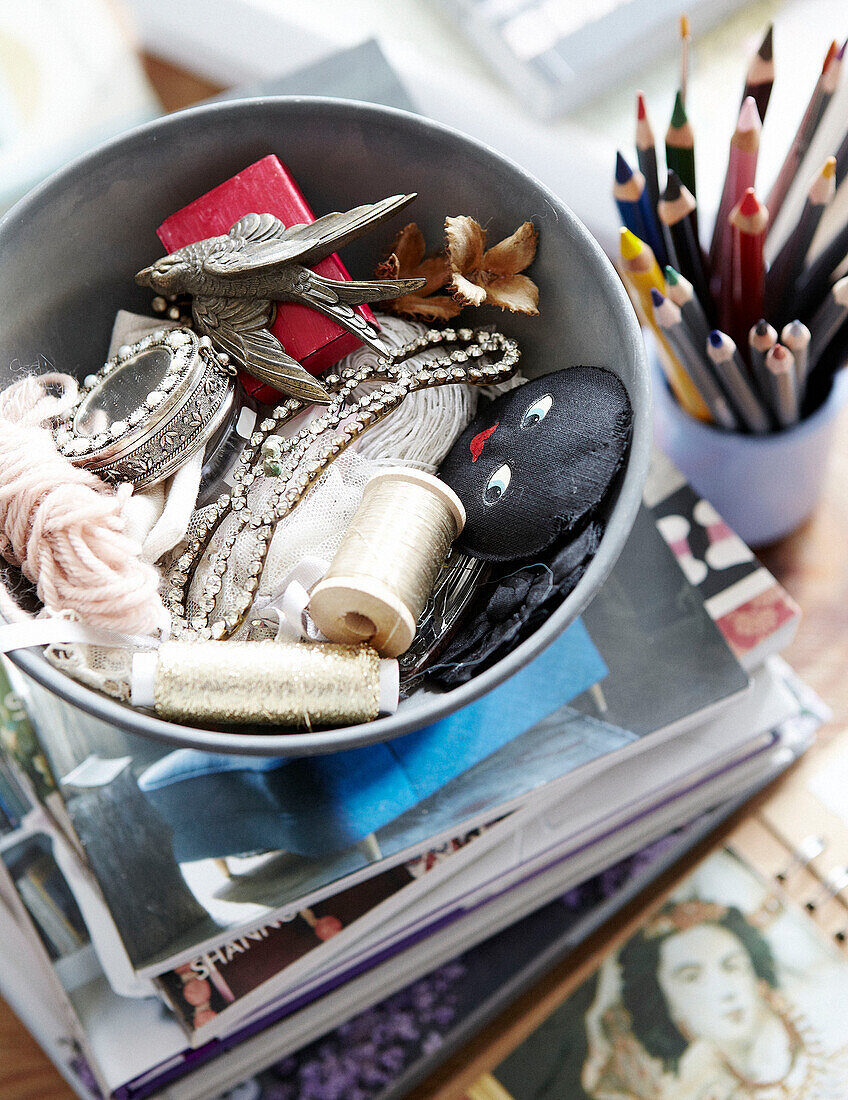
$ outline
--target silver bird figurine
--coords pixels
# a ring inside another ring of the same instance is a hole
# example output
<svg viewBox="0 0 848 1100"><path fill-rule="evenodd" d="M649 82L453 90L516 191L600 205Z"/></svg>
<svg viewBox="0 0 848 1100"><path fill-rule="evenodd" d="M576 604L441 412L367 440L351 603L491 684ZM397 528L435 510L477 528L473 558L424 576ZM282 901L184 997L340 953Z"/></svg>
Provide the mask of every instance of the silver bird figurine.
<svg viewBox="0 0 848 1100"><path fill-rule="evenodd" d="M285 225L270 213L248 213L238 220L226 234L192 243L160 259L134 276L137 283L165 296L186 293L192 295L192 312L197 329L253 376L289 395L308 401L326 403L331 399L325 387L293 358L271 332L277 301L297 301L327 316L380 354L388 353L376 329L352 307L365 303L393 299L423 287L425 279L343 281L324 278L308 268L395 214L415 198L415 194L391 196L376 203L326 215L309 224Z"/></svg>

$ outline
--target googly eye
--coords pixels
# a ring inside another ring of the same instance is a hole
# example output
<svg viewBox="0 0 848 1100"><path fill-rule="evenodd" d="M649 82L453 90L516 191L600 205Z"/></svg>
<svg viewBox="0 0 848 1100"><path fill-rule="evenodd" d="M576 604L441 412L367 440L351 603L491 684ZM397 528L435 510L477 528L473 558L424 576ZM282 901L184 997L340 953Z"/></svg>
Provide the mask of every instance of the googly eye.
<svg viewBox="0 0 848 1100"><path fill-rule="evenodd" d="M511 469L509 465L505 463L498 468L490 477L483 492L483 502L490 505L496 503L506 492L511 480Z"/></svg>
<svg viewBox="0 0 848 1100"><path fill-rule="evenodd" d="M521 424L521 428L525 429L535 425L542 421L546 416L552 406L553 400L551 394L546 394L533 403L524 413Z"/></svg>

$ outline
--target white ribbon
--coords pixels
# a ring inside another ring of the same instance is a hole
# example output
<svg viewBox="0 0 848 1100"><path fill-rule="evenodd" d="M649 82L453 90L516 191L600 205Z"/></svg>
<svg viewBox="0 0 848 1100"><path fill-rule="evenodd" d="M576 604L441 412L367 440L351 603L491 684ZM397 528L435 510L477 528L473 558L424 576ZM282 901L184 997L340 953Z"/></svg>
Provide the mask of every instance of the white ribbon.
<svg viewBox="0 0 848 1100"><path fill-rule="evenodd" d="M308 556L301 560L284 578L275 596L266 598L257 597L254 602L251 618L261 620L277 627L276 641L297 641L301 639L313 641L326 640L308 614L308 605L312 588L323 578L330 564L322 559Z"/></svg>
<svg viewBox="0 0 848 1100"><path fill-rule="evenodd" d="M0 625L0 653L4 654L20 649L47 645L79 643L110 647L158 648L160 639L147 635L135 635L89 626L79 622L59 617L47 617L8 623Z"/></svg>

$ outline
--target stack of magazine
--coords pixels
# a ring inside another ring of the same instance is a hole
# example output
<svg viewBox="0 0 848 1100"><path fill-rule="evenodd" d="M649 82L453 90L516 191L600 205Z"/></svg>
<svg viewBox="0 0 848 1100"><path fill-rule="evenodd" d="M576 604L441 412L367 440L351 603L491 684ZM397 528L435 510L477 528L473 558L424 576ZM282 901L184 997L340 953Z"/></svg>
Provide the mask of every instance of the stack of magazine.
<svg viewBox="0 0 848 1100"><path fill-rule="evenodd" d="M0 770L0 990L80 1097L241 1098L401 1096L519 992L807 748L825 710L778 656L797 628L798 607L731 530L661 456L656 456L636 525L615 569L582 618L525 670L442 726L381 745L320 758L274 760L206 754L136 737L67 708L8 664L4 668Z"/></svg>

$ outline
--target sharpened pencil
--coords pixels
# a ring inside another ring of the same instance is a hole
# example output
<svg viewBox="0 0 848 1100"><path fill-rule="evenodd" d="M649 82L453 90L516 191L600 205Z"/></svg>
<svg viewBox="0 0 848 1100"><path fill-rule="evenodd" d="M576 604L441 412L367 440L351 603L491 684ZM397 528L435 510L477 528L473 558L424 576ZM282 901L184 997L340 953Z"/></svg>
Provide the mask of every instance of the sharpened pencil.
<svg viewBox="0 0 848 1100"><path fill-rule="evenodd" d="M842 56L834 40L829 49L809 102L783 163L765 202L771 214L771 225L775 223L801 164L809 149L825 110L829 104L838 83L842 60Z"/></svg>
<svg viewBox="0 0 848 1100"><path fill-rule="evenodd" d="M692 283L671 266L667 265L664 269L667 296L680 308L683 319L692 333L696 346L705 346L711 327L702 307L695 295Z"/></svg>
<svg viewBox="0 0 848 1100"><path fill-rule="evenodd" d="M681 45L680 88L681 98L685 106L688 86L689 62L689 58L691 42L691 29L688 15L682 14L679 22Z"/></svg>
<svg viewBox="0 0 848 1100"><path fill-rule="evenodd" d="M659 358L669 384L680 405L687 413L700 420L711 420L710 411L679 361L670 343L654 320L651 290L655 289L663 293L665 288L664 280L651 248L626 228L622 228L620 235L621 264L623 271L639 302L645 319L653 329L663 353Z"/></svg>
<svg viewBox="0 0 848 1100"><path fill-rule="evenodd" d="M799 320L795 319L785 325L780 334L780 341L792 354L795 360L798 378L799 398L803 402L804 389L809 371L809 349L811 341L811 330Z"/></svg>
<svg viewBox="0 0 848 1100"><path fill-rule="evenodd" d="M752 378L761 396L770 408L769 389L769 383L765 373L765 356L777 341L777 331L764 318L760 318L755 326L751 328L748 337L749 356Z"/></svg>
<svg viewBox="0 0 848 1100"><path fill-rule="evenodd" d="M657 158L655 137L650 122L643 93L639 90L637 97L636 149L639 169L644 176L650 202L655 214L660 195L657 165Z"/></svg>
<svg viewBox="0 0 848 1100"><path fill-rule="evenodd" d="M765 277L765 314L781 321L785 320L791 310L797 282L804 268L804 263L816 230L826 208L833 199L836 189L835 178L836 158L829 157L811 185L801 216L772 263Z"/></svg>
<svg viewBox="0 0 848 1100"><path fill-rule="evenodd" d="M637 237L649 244L659 262L664 262L666 255L666 246L647 192L645 178L640 171L633 171L619 150L617 156L613 194L623 222Z"/></svg>
<svg viewBox="0 0 848 1100"><path fill-rule="evenodd" d="M747 378L745 368L734 341L730 337L718 330L713 330L709 335L706 342L706 352L720 384L742 424L752 433L761 434L771 431L771 421L762 403L752 388Z"/></svg>
<svg viewBox="0 0 848 1100"><path fill-rule="evenodd" d="M847 220L801 275L797 283L793 303L793 312L806 318L826 300L831 288L831 277L848 253L848 222Z"/></svg>
<svg viewBox="0 0 848 1100"><path fill-rule="evenodd" d="M808 357L808 368L810 373L815 370L823 354L844 324L848 313L848 275L836 282L825 300L813 316L809 325L811 336Z"/></svg>
<svg viewBox="0 0 848 1100"><path fill-rule="evenodd" d="M711 372L701 350L697 348L687 327L683 321L680 310L672 301L654 288L651 293L655 321L675 350L679 359L710 411L712 418L716 424L728 430L736 430L739 426L739 421Z"/></svg>
<svg viewBox="0 0 848 1100"><path fill-rule="evenodd" d="M677 173L672 170L668 176L668 184L658 205L658 215L664 231L666 247L671 262L692 284L695 294L708 317L715 316L715 308L709 287L703 256L697 234L696 203L693 195L682 183Z"/></svg>
<svg viewBox="0 0 848 1100"><path fill-rule="evenodd" d="M778 342L767 353L765 359L765 374L770 390L770 404L780 426L786 428L797 423L800 415L800 402L795 361L788 349Z"/></svg>
<svg viewBox="0 0 848 1100"><path fill-rule="evenodd" d="M680 91L676 95L671 121L665 137L666 157L667 170L676 172L693 196L697 196L695 168L694 139L692 128L688 120Z"/></svg>
<svg viewBox="0 0 848 1100"><path fill-rule="evenodd" d="M839 147L836 152L836 183L838 188L845 179L848 172L848 131L847 129ZM837 56L841 62L848 41L847 39Z"/></svg>
<svg viewBox="0 0 848 1100"><path fill-rule="evenodd" d="M747 188L754 186L762 126L755 100L747 96L740 109L737 125L730 141L728 163L709 253L709 259L713 281L713 292L717 295L716 285L726 282L729 274L731 233L728 221L730 213Z"/></svg>
<svg viewBox="0 0 848 1100"><path fill-rule="evenodd" d="M750 95L755 100L761 122L764 121L773 86L775 74L775 66L773 56L773 25L769 24L764 37L748 68L741 103Z"/></svg>
<svg viewBox="0 0 848 1100"><path fill-rule="evenodd" d="M723 327L738 341L744 340L751 327L763 313L763 302L765 265L763 251L769 211L758 201L753 187L747 189L731 213L729 220L732 230L732 258L730 284L730 312Z"/></svg>

